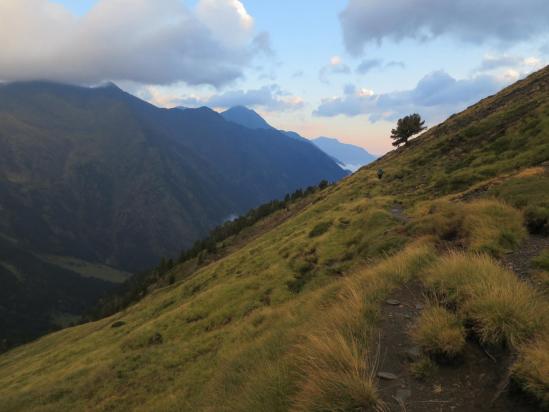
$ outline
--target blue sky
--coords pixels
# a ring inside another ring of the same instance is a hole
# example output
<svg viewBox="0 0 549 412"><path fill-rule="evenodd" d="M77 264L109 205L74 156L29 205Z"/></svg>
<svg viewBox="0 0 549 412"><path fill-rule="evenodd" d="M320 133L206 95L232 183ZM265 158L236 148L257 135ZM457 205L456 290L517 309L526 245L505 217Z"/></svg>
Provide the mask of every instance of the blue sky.
<svg viewBox="0 0 549 412"><path fill-rule="evenodd" d="M37 77L84 84L113 80L126 90L161 106L191 106L208 105L220 110L233 104L247 104L264 116L271 124L282 129L297 131L307 137L333 136L343 141L360 145L377 154L390 150L389 132L398 117L417 111L432 125L481 98L547 64L549 53L549 2L542 0L486 0L482 1L384 0L280 0L276 2L261 0L79 0L22 0L16 3L33 5L32 14L24 15L18 5L4 6L3 14L16 13L20 20L13 36L21 39L21 50L28 50L27 38L45 38L37 53L12 51L9 65L3 66L0 56L0 80L16 80ZM18 61L25 70L16 70Z"/></svg>

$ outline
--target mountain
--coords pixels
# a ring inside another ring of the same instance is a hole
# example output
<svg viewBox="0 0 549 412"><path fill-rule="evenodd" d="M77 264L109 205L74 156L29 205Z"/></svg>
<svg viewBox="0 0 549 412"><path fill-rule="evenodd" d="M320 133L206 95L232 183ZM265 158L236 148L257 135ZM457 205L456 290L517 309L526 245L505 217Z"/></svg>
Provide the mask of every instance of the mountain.
<svg viewBox="0 0 549 412"><path fill-rule="evenodd" d="M111 84L104 87L86 88L44 82L14 83L0 86L0 238L8 239L13 246L43 263L30 264L26 258L15 259L15 254L2 258L3 275L19 280L4 292L13 294L13 300L1 303L5 311L32 318L29 306L14 297L27 294L26 301L36 303L32 310L39 311L46 317L58 312L69 312L58 296L62 290L67 290L66 300L88 302L115 285L100 281L107 271L137 272L156 265L162 256L174 256L232 215L239 215L260 204L323 180L336 181L347 174L319 149L297 142L274 130L252 130L226 121L218 113L206 108L184 110L158 108L128 94ZM67 270L68 258L99 269L93 274L99 280L85 279L74 268ZM72 274L81 284L76 295L68 295L69 290L58 287L61 280ZM57 282L45 282L46 271L51 278L59 267ZM72 305L72 314L81 313L82 305ZM0 338L10 335L3 329ZM27 261L24 268L17 261Z"/></svg>
<svg viewBox="0 0 549 412"><path fill-rule="evenodd" d="M312 139L312 142L327 154L341 162L343 168L350 170L353 172L359 169L359 168L372 162L377 158L375 156L369 153L364 149L358 146L342 143L335 138L323 137Z"/></svg>
<svg viewBox="0 0 549 412"><path fill-rule="evenodd" d="M243 106L235 106L221 113L221 116L226 120L245 127L252 129L266 129L270 130L274 128L267 123L262 117L253 110L247 108Z"/></svg>
<svg viewBox="0 0 549 412"><path fill-rule="evenodd" d="M0 410L163 410L182 411L393 410L428 411L441 404L445 410L486 411L539 411L548 405L547 350L549 340L547 251L549 224L549 66L456 115L335 184L321 187L266 209L259 220L240 221L238 231L226 231L214 248L208 243L152 283L139 302L108 318L62 330L0 355ZM375 171L381 166L386 172L380 180Z"/></svg>
<svg viewBox="0 0 549 412"><path fill-rule="evenodd" d="M345 169L354 172L359 168L374 161L376 157L372 155L362 148L354 145L341 143L336 138L320 137L315 139L309 140L292 131L280 131L285 135L299 141L311 143L311 142L332 158ZM229 121L251 129L274 129L269 123L253 110L242 106L235 106L220 114Z"/></svg>

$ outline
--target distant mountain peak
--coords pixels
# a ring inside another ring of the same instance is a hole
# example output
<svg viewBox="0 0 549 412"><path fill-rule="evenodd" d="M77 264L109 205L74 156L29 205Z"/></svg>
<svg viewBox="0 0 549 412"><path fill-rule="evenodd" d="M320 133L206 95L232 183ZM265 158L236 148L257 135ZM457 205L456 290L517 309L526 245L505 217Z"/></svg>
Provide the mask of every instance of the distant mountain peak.
<svg viewBox="0 0 549 412"><path fill-rule="evenodd" d="M343 168L350 170L353 172L357 170L361 167L375 160L377 157L371 154L361 147L350 144L342 143L337 138L326 137L322 136L312 140L315 145L338 161Z"/></svg>
<svg viewBox="0 0 549 412"><path fill-rule="evenodd" d="M255 111L244 106L235 106L221 113L221 116L226 120L232 122L251 129L273 129L273 127Z"/></svg>

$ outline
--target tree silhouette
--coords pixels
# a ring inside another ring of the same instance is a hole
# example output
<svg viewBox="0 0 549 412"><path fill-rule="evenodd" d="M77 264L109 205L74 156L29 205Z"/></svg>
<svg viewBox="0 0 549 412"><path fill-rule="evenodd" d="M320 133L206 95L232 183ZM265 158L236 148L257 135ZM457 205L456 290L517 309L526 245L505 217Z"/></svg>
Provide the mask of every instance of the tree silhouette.
<svg viewBox="0 0 549 412"><path fill-rule="evenodd" d="M394 141L392 146L400 146L400 144L407 144L409 138L414 135L426 129L424 120L422 120L419 114L415 113L405 117L398 120L396 129L392 129L391 133L391 137Z"/></svg>

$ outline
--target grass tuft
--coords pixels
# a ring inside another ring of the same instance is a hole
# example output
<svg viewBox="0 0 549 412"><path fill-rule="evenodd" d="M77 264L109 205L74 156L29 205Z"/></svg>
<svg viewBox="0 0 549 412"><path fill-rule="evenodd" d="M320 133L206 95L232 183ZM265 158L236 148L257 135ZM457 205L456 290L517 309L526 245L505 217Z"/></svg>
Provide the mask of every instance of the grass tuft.
<svg viewBox="0 0 549 412"><path fill-rule="evenodd" d="M549 333L547 333L521 348L518 360L512 367L511 370L513 380L528 393L540 401L542 407L549 408Z"/></svg>
<svg viewBox="0 0 549 412"><path fill-rule="evenodd" d="M484 343L497 345L502 344L515 347L533 336L547 325L549 318L549 307L531 287L517 279L513 273L503 268L488 256L460 253L452 253L448 256L443 258L429 270L425 278L426 285L439 300L448 307L455 308L460 316L472 323L477 334Z"/></svg>
<svg viewBox="0 0 549 412"><path fill-rule="evenodd" d="M450 360L460 355L464 349L465 343L465 329L458 317L441 306L432 306L425 309L422 313L411 333L412 340L426 353L437 358L441 358Z"/></svg>

